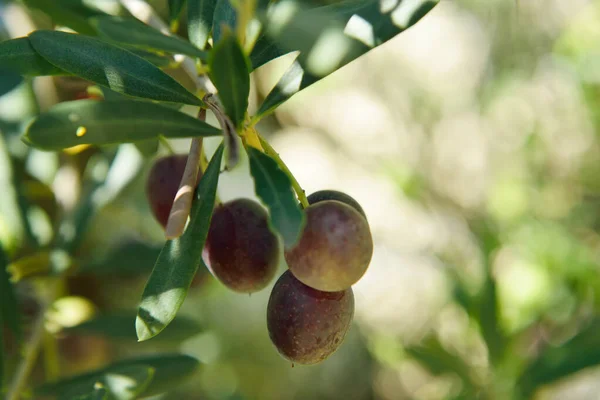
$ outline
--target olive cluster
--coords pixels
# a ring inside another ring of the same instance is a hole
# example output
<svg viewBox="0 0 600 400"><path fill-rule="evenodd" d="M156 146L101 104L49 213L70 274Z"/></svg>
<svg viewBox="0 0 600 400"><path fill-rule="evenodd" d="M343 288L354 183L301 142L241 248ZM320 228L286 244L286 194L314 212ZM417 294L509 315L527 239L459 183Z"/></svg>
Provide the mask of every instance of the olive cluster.
<svg viewBox="0 0 600 400"><path fill-rule="evenodd" d="M351 287L363 276L371 260L373 249L371 232L363 209L352 197L339 191L323 190L314 193L308 197L309 206L305 208L306 224L296 245L283 251L289 269L280 276L272 290L267 308L267 324L270 337L280 354L294 363L313 364L323 361L340 346L351 324L354 313L354 295ZM252 200L242 198L217 205L214 210L202 257L214 276L228 288L239 293L252 293L263 289L275 278L281 251L280 242L269 226L268 214L262 206ZM150 173L147 189L152 211L157 219L164 227L185 166L185 160L178 156L170 156L157 161Z"/></svg>

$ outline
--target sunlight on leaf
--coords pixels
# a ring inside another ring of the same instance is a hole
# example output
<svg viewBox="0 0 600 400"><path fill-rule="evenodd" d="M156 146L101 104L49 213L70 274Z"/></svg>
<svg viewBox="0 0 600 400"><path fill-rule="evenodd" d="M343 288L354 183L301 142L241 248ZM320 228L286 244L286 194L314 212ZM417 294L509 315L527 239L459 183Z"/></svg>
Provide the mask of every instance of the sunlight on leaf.
<svg viewBox="0 0 600 400"><path fill-rule="evenodd" d="M370 47L375 47L375 35L373 27L371 23L360 16L355 14L351 17L346 26L344 30L344 34L349 37L360 41L366 45Z"/></svg>
<svg viewBox="0 0 600 400"><path fill-rule="evenodd" d="M350 41L341 31L336 28L331 28L325 30L319 37L306 58L306 65L308 70L312 73L318 76L325 76L338 67L349 50L351 45Z"/></svg>

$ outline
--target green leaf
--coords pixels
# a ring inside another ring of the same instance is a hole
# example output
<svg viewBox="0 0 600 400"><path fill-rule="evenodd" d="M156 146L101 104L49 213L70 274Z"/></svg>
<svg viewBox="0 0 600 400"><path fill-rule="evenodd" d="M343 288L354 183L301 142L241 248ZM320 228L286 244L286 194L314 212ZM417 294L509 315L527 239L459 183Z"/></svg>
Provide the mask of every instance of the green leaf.
<svg viewBox="0 0 600 400"><path fill-rule="evenodd" d="M559 346L551 346L545 349L541 352L539 357L530 362L524 370L518 383L518 386L525 398L530 398L537 388L545 384L551 383L587 368L600 365L600 336L598 333L600 330L600 317L596 317L593 321L586 326L572 338Z"/></svg>
<svg viewBox="0 0 600 400"><path fill-rule="evenodd" d="M135 326L136 314L135 312L126 313L122 312L111 314L101 315L76 326L65 329L64 332L72 334L78 334L100 336L128 341L137 341ZM195 321L191 319L183 317L176 317L156 340L167 342L180 342L198 334L201 332L201 326Z"/></svg>
<svg viewBox="0 0 600 400"><path fill-rule="evenodd" d="M271 225L280 233L283 238L286 248L292 247L297 241L302 231L305 221L304 213L300 209L289 178L279 167L273 159L252 147L248 147L247 150L249 157L251 174L254 180L256 193L262 200L269 209Z"/></svg>
<svg viewBox="0 0 600 400"><path fill-rule="evenodd" d="M10 92L21 84L23 80L22 76L14 72L3 69L0 66L0 97Z"/></svg>
<svg viewBox="0 0 600 400"><path fill-rule="evenodd" d="M257 69L268 62L286 54L287 52L282 51L269 37L264 34L261 34L255 44L249 58L251 62L251 69L253 70Z"/></svg>
<svg viewBox="0 0 600 400"><path fill-rule="evenodd" d="M68 74L47 61L41 56L35 50L26 36L21 38L13 39L0 42L0 68L5 69L24 76L62 75Z"/></svg>
<svg viewBox="0 0 600 400"><path fill-rule="evenodd" d="M147 158L152 157L158 152L159 144L159 139L150 139L133 143L143 156Z"/></svg>
<svg viewBox="0 0 600 400"><path fill-rule="evenodd" d="M237 12L234 6L232 5L230 0L216 0L216 4L214 7L214 13L212 23L212 27L213 47L222 39L225 27L229 28L230 31L235 32L237 24Z"/></svg>
<svg viewBox="0 0 600 400"><path fill-rule="evenodd" d="M68 400L108 400L108 392L105 388L101 387L98 385L99 387L93 390L94 391L83 395L79 395L74 397L72 397Z"/></svg>
<svg viewBox="0 0 600 400"><path fill-rule="evenodd" d="M250 88L249 62L237 40L233 34L229 34L224 37L211 52L209 61L210 71L210 77L218 92L219 98L227 114L235 125L238 126L243 122L248 105L248 99Z"/></svg>
<svg viewBox="0 0 600 400"><path fill-rule="evenodd" d="M20 314L16 298L10 278L7 270L8 260L0 241L0 393L3 393L4 379L4 330L5 324L13 333L16 341L20 343L22 336L22 330L20 320Z"/></svg>
<svg viewBox="0 0 600 400"><path fill-rule="evenodd" d="M95 391L95 388L100 387L105 389L109 398L119 400L127 400L136 398L147 389L155 373L155 368L150 365L135 361L116 363L103 369L86 374L43 385L37 389L38 394L59 396L59 399L71 399L83 396L89 395Z"/></svg>
<svg viewBox="0 0 600 400"><path fill-rule="evenodd" d="M259 116L268 114L296 93L304 88L309 86L313 83L317 82L320 79L307 73L298 61L294 61L276 85L266 97L256 114Z"/></svg>
<svg viewBox="0 0 600 400"><path fill-rule="evenodd" d="M179 18L184 7L186 2L186 0L170 0L168 1L169 11L169 20L170 24L172 24L176 22ZM194 1L196 0L191 0Z"/></svg>
<svg viewBox="0 0 600 400"><path fill-rule="evenodd" d="M15 184L17 179L13 172L13 163L3 136L0 133L0 225L7 228L0 228L0 241L3 246L3 250L10 256L25 243L26 233L25 219L22 214L19 202L19 195Z"/></svg>
<svg viewBox="0 0 600 400"><path fill-rule="evenodd" d="M288 0L273 5L265 22L267 35L275 42L282 52L301 51L297 62L267 96L256 115L262 115L271 111L299 91L307 87L364 54L373 48L382 44L416 23L437 4L440 0L421 0L397 2L391 9L383 11L379 0L357 1L346 1L320 7L308 8L298 1ZM280 18L285 14L287 18Z"/></svg>
<svg viewBox="0 0 600 400"><path fill-rule="evenodd" d="M417 360L422 364L433 374L437 375L453 373L459 376L462 380L464 385L463 390L473 391L476 386L471 377L470 368L460 356L448 352L441 344L437 338L430 336L423 340L420 344L406 348L405 352L413 358Z"/></svg>
<svg viewBox="0 0 600 400"><path fill-rule="evenodd" d="M479 322L481 330L481 334L486 344L491 362L495 363L503 359L508 339L502 331L498 309L498 302L497 287L495 279L492 273L492 267L494 254L501 247L501 242L496 229L489 221L473 219L470 225L471 229L479 239L479 247L484 258L485 275L483 284L473 303L473 310L467 309L467 311L474 313L473 318Z"/></svg>
<svg viewBox="0 0 600 400"><path fill-rule="evenodd" d="M13 333L15 337L19 342L22 336L21 318L17 301L13 286L8 273L7 268L9 264L8 258L1 244L0 245L0 312L2 319Z"/></svg>
<svg viewBox="0 0 600 400"><path fill-rule="evenodd" d="M216 0L188 0L188 34L190 42L200 49L204 49L206 45L208 38L212 28L213 17L215 10Z"/></svg>
<svg viewBox="0 0 600 400"><path fill-rule="evenodd" d="M29 38L35 50L50 62L60 68L73 74L111 89L117 92L133 96L168 102L177 102L194 105L202 105L202 101L188 91L176 81L149 62L124 49L96 39L76 34L54 31L39 30L30 34Z"/></svg>
<svg viewBox="0 0 600 400"><path fill-rule="evenodd" d="M36 389L36 394L54 396L63 394L72 387L88 387L88 391L80 394L88 393L90 388L98 381L103 382L104 377L108 374L135 375L133 378L145 370L155 371L148 385L144 387L143 396L147 397L176 388L196 372L200 364L198 360L190 356L178 354L163 354L152 356L120 361L104 368L81 375L69 378L53 383L44 384ZM131 380L141 387L144 382ZM106 385L105 386L110 392L111 388Z"/></svg>
<svg viewBox="0 0 600 400"><path fill-rule="evenodd" d="M167 241L157 260L151 275L146 285L138 311L136 322L136 328L138 339L142 341L152 338L161 332L175 317L178 310L182 304L198 267L202 264L202 252L212 217L223 152L222 144L212 158L198 186L196 198L192 207L189 224L182 236L174 240Z"/></svg>
<svg viewBox="0 0 600 400"><path fill-rule="evenodd" d="M158 54L154 52L142 50L138 48L130 48L126 46L121 46L138 56L143 58L158 67L168 67L173 64L173 60L170 56Z"/></svg>
<svg viewBox="0 0 600 400"><path fill-rule="evenodd" d="M63 4L63 1L59 0L23 0L28 7L38 9L45 13L52 19L54 23L68 27L82 34L91 35L95 35L96 33L94 29L84 17Z"/></svg>
<svg viewBox="0 0 600 400"><path fill-rule="evenodd" d="M176 54L185 54L205 60L207 54L188 42L174 35L170 36L166 35L154 28L143 23L135 18L131 17L100 16L89 20L95 26L102 37L115 42L148 49L158 50Z"/></svg>
<svg viewBox="0 0 600 400"><path fill-rule="evenodd" d="M57 150L83 144L102 145L131 142L136 142L156 138L160 135L172 138L203 136L215 136L220 135L220 131L204 122L175 110L153 103L127 100L119 101L78 100L70 102L61 103L53 107L49 111L38 116L28 127L23 140L32 146L46 150Z"/></svg>
<svg viewBox="0 0 600 400"><path fill-rule="evenodd" d="M4 392L5 377L4 376L4 350L5 346L4 339L4 323L2 314L0 311L0 393Z"/></svg>

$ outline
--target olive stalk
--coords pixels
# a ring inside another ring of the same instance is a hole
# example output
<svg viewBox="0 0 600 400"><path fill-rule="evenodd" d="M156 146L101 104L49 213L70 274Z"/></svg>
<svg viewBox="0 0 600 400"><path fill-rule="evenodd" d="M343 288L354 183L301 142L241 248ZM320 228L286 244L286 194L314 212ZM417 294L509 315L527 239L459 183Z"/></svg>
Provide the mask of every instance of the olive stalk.
<svg viewBox="0 0 600 400"><path fill-rule="evenodd" d="M179 188L173 203L165 230L165 236L167 240L172 240L182 235L185 229L186 223L191 210L193 198L195 191L202 150L202 138L194 138L191 143L186 166L180 184Z"/></svg>
<svg viewBox="0 0 600 400"><path fill-rule="evenodd" d="M305 192L300 185L292 173L276 151L260 134L258 134L259 140L267 155L269 155L278 165L287 176L290 180L293 188L303 208L310 206L305 193Z"/></svg>

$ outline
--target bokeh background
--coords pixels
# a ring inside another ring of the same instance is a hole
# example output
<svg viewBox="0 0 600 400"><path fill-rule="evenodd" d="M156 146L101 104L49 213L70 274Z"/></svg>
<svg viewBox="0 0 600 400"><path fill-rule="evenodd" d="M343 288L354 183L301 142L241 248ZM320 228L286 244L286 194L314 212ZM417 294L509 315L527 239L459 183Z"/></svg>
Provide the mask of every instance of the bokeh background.
<svg viewBox="0 0 600 400"><path fill-rule="evenodd" d="M199 322L201 332L179 343L137 343L130 336L116 342L96 336L58 333L56 343L62 377L137 354L177 349L203 361L200 371L176 392L155 398L206 399L514 399L600 399L600 217L600 114L600 0L443 0L417 25L291 99L257 127L270 140L308 193L322 189L341 189L358 200L368 216L376 247L369 271L355 287L356 305L355 322L341 349L319 366L293 366L278 355L268 338L265 315L270 288L250 297L229 292L205 272L199 275L180 313ZM54 329L73 325L94 314L135 309L163 237L147 206L143 187L152 159L133 146L119 148L124 168L135 176L118 194L99 201L75 261L82 272L71 278L57 307ZM104 177L106 166L100 160L92 171L80 167L97 156L89 149L58 154L30 150L18 139L25 123L37 112L85 91L86 83L68 78L40 78L24 83L0 99L1 148L8 151L15 175L27 176L22 188L28 196L51 197L64 209L70 210L86 192L84 174ZM0 213L0 236L13 244L32 233L42 244L53 236L52 207L34 207L28 215L35 231L28 233L10 211L22 192L4 193ZM23 36L48 21L6 0L1 11L4 37ZM292 60L285 56L255 71L251 104L258 105ZM243 169L222 180L218 191L222 199L251 195L252 184ZM19 293L35 309L33 286L24 281L18 285ZM167 15L166 1L151 1L159 14ZM178 151L187 152L189 141L181 140L171 143ZM0 166L0 180L6 179L8 165ZM43 353L35 379L42 379ZM113 186L121 189L118 177L113 176Z"/></svg>

